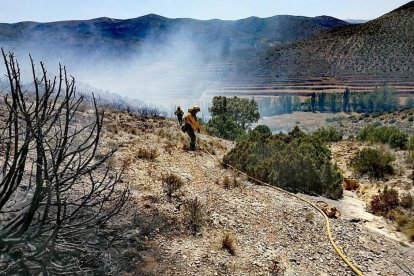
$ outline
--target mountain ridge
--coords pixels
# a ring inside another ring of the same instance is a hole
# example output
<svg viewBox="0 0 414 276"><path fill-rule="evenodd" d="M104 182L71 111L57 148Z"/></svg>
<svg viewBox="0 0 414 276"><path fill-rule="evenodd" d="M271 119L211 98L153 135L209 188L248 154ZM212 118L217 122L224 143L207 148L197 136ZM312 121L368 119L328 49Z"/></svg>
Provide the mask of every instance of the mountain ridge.
<svg viewBox="0 0 414 276"><path fill-rule="evenodd" d="M360 73L365 74L377 74L414 75L414 58L411 49L414 44L413 34L414 26L414 1L413 1L378 18L363 24L351 25L325 31L309 39L271 49L265 56L265 64L270 65L267 69L271 75L306 74L324 76L331 76Z"/></svg>
<svg viewBox="0 0 414 276"><path fill-rule="evenodd" d="M9 46L12 50L26 47L28 52L35 47L29 44L35 44L36 48L45 49L49 46L55 49L71 48L72 52L81 55L85 53L84 48L92 52L99 52L100 48L106 49L110 48L115 49L119 52L135 52L145 42L154 40L159 44L166 43L171 36L178 33L187 37L202 51L213 47L226 48L235 56L241 51L254 51L258 46L265 48L271 43L288 43L308 38L322 31L350 24L346 22L332 17L317 17L275 16L264 18L251 17L238 20L221 20L217 19L205 20L200 20L188 18L177 18L173 19L154 14L148 14L140 17L125 19L115 19L107 17L102 17L86 20L69 20L43 23L37 22L0 23L0 43L4 48ZM218 49L215 54L220 56L222 49Z"/></svg>

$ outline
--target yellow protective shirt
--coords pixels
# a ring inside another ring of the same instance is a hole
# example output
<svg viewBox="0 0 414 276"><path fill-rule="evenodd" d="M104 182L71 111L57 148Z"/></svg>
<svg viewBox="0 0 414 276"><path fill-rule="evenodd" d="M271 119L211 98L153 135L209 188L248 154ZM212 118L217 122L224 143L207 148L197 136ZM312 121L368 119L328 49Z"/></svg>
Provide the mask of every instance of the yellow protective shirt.
<svg viewBox="0 0 414 276"><path fill-rule="evenodd" d="M198 123L196 118L189 112L185 113L184 117L184 121L189 124L190 124L193 130L196 131L200 129L200 127L199 123Z"/></svg>

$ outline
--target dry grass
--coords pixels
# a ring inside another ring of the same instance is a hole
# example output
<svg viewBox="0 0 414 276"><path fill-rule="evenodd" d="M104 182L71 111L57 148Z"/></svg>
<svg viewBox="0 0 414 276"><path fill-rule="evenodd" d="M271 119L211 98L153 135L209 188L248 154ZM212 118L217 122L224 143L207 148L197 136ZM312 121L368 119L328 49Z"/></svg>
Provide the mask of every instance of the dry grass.
<svg viewBox="0 0 414 276"><path fill-rule="evenodd" d="M173 142L169 140L168 140L166 144L165 143L164 148L167 154L168 153L170 155L172 155L173 150L176 146L177 145Z"/></svg>
<svg viewBox="0 0 414 276"><path fill-rule="evenodd" d="M200 233L205 222L205 211L204 204L197 198L190 200L184 205L184 216L186 220L189 225L193 235L196 236L198 232L199 233Z"/></svg>
<svg viewBox="0 0 414 276"><path fill-rule="evenodd" d="M226 177L225 175L222 181L222 184L225 189L230 189L231 187L231 182L230 178L226 175Z"/></svg>
<svg viewBox="0 0 414 276"><path fill-rule="evenodd" d="M139 130L136 128L129 128L128 131L129 134L135 135L135 136L139 134Z"/></svg>
<svg viewBox="0 0 414 276"><path fill-rule="evenodd" d="M357 190L360 186L360 185L356 179L345 178L344 181L344 189L349 191L353 191Z"/></svg>
<svg viewBox="0 0 414 276"><path fill-rule="evenodd" d="M236 241L235 236L229 233L225 233L227 234L224 234L221 240L221 247L222 249L227 251L232 255L234 256L236 252Z"/></svg>
<svg viewBox="0 0 414 276"><path fill-rule="evenodd" d="M162 182L164 187L164 191L165 191L170 201L175 192L177 192L184 184L184 183L181 178L174 174L169 174L167 175L162 177Z"/></svg>
<svg viewBox="0 0 414 276"><path fill-rule="evenodd" d="M413 197L410 193L406 193L406 194L402 196L400 200L400 204L403 208L407 209L411 209L413 207L414 201Z"/></svg>
<svg viewBox="0 0 414 276"><path fill-rule="evenodd" d="M388 189L386 186L384 190L377 195L374 195L371 199L370 205L372 213L378 215L386 216L390 211L398 207L400 202L399 203L398 191L394 189Z"/></svg>
<svg viewBox="0 0 414 276"><path fill-rule="evenodd" d="M119 134L121 131L117 124L111 124L107 126L107 130L112 133L115 134Z"/></svg>
<svg viewBox="0 0 414 276"><path fill-rule="evenodd" d="M280 257L277 257L273 259L269 270L270 274L270 275L275 276L280 276L284 274L286 270L285 266L284 266Z"/></svg>
<svg viewBox="0 0 414 276"><path fill-rule="evenodd" d="M314 214L313 212L309 212L307 213L306 213L305 217L305 221L309 222L313 222L314 220Z"/></svg>
<svg viewBox="0 0 414 276"><path fill-rule="evenodd" d="M226 175L226 177L225 175L221 181L221 185L226 189L241 188L242 188L242 183L239 178L235 175L230 178L230 177ZM218 180L216 180L216 184L220 184L220 181Z"/></svg>
<svg viewBox="0 0 414 276"><path fill-rule="evenodd" d="M137 157L140 159L142 159L155 160L158 156L158 150L154 148L150 149L143 148L139 148L137 153Z"/></svg>
<svg viewBox="0 0 414 276"><path fill-rule="evenodd" d="M212 141L206 142L206 140L201 140L198 142L201 149L207 151L211 154L214 155L216 155L216 152L214 148L213 143L210 142Z"/></svg>
<svg viewBox="0 0 414 276"><path fill-rule="evenodd" d="M403 211L399 209L394 209L396 210L392 210L388 215L389 216L387 217L396 222L397 226L397 231L401 231L403 233L408 236L411 241L414 241L414 217L408 213L404 212Z"/></svg>

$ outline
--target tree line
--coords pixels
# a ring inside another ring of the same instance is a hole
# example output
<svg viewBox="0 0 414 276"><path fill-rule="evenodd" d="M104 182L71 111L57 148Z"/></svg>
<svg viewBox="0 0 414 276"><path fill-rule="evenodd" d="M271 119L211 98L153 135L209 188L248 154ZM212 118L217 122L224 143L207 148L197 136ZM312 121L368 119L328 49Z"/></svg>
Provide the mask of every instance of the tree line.
<svg viewBox="0 0 414 276"><path fill-rule="evenodd" d="M349 112L367 113L392 111L401 108L414 108L414 97L408 98L403 106L401 105L396 90L388 86L377 87L373 92L366 93L360 92L353 92L348 88L342 93L328 93L324 92L314 93L307 97L303 102L299 96L286 94L273 98L271 97L256 99L261 116L270 116L284 114L289 114L295 111L316 112L327 112L331 113L344 112L351 113Z"/></svg>

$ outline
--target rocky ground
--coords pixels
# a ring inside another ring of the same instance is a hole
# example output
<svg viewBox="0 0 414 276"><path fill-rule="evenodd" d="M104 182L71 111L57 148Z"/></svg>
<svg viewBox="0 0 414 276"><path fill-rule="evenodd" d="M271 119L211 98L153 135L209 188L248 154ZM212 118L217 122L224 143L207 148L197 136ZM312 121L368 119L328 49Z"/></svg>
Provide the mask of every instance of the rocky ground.
<svg viewBox="0 0 414 276"><path fill-rule="evenodd" d="M311 132L323 127L333 127L342 132L345 138L352 138L356 136L360 129L368 125L383 126L395 126L397 127L409 135L414 134L414 109L406 109L392 112L381 112L369 114L351 113L350 114L342 112L338 113L300 112L294 112L291 114L286 114L269 117L265 117L260 119L259 123L269 126L273 132L277 133L281 131L285 133L290 132L296 125L306 132Z"/></svg>
<svg viewBox="0 0 414 276"><path fill-rule="evenodd" d="M124 164L126 168L123 182L129 185L133 193L133 201L123 219L132 220L136 228L132 231L142 245L131 253L131 266L126 274L131 275L353 275L353 273L334 251L328 240L321 215L304 203L267 187L256 186L233 172L220 166L218 162L202 150L188 152L185 148L188 138L178 128L175 122L161 119L142 119L114 111L109 112L103 141L108 146L122 144L122 148L113 159L114 165ZM411 244L398 241L379 232L374 232L367 227L366 219L370 214L364 212L363 203L356 198L352 209L346 200L330 202L338 207L342 214L340 218L331 220L333 236L338 245L353 263L366 275L406 275L409 270L414 271L414 250ZM186 202L196 198L200 199L203 209L203 228L194 236L184 213ZM201 149L207 149L219 158L231 147L231 143L199 135ZM161 178L170 173L180 176L185 185L169 199L164 190ZM222 248L222 238L226 233L234 238L235 251L233 255ZM154 156L143 157L142 149L153 149ZM223 185L226 175L231 181L230 185Z"/></svg>

